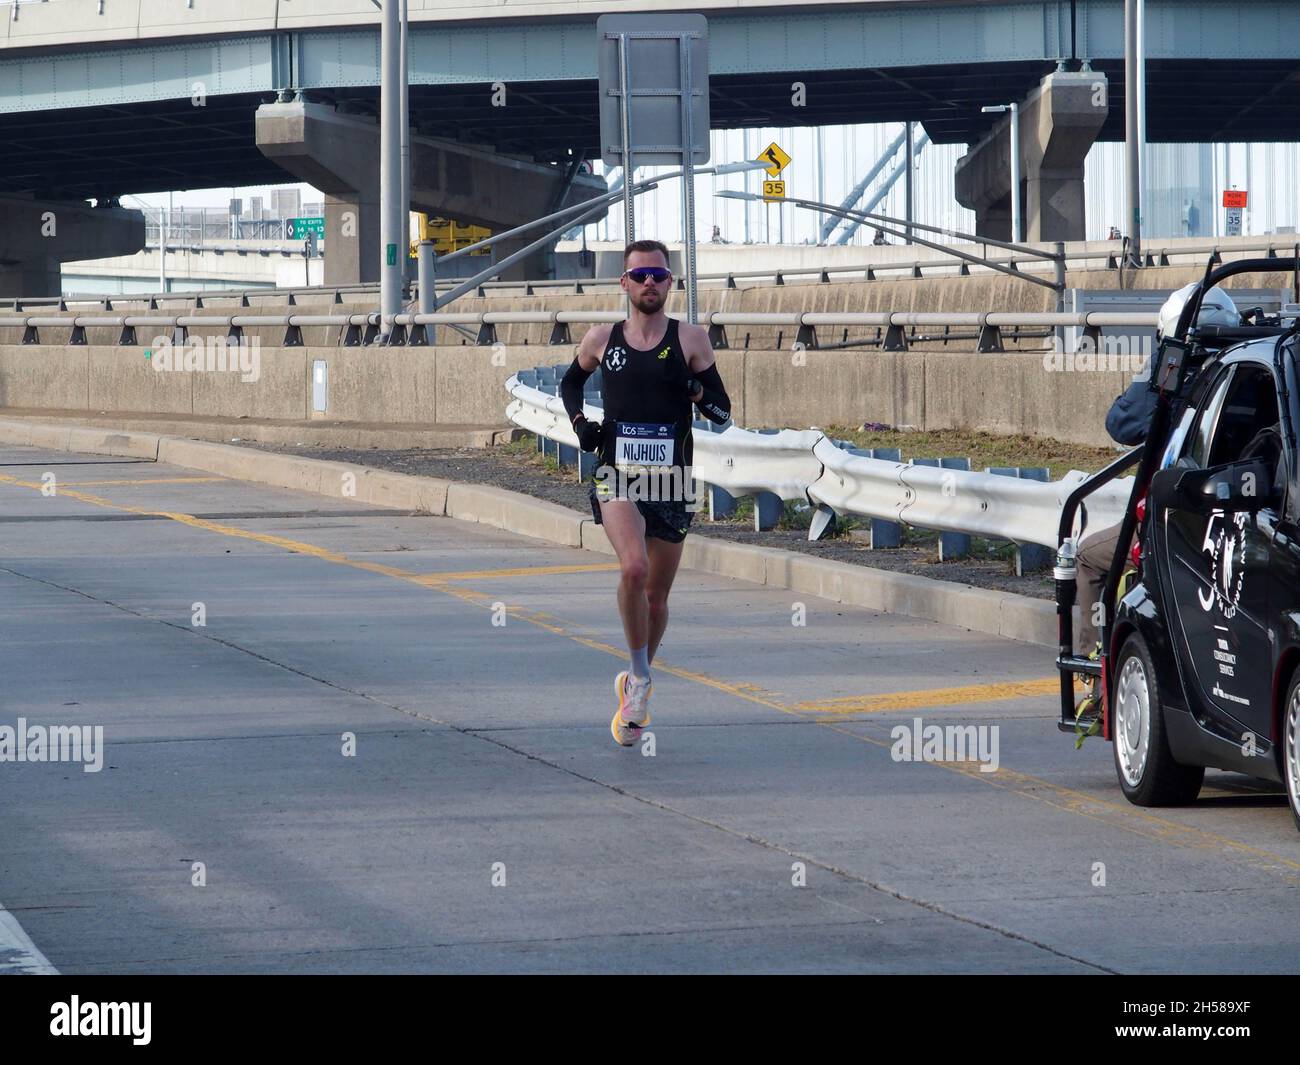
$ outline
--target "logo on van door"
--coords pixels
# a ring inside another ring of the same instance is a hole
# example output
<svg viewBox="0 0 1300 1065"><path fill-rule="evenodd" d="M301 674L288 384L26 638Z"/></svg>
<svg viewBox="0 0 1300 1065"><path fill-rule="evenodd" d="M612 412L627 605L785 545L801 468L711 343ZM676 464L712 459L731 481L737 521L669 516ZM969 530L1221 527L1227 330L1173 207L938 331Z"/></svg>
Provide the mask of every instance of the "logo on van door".
<svg viewBox="0 0 1300 1065"><path fill-rule="evenodd" d="M1246 512L1234 513L1230 522L1225 520L1224 511L1214 510L1207 522L1202 551L1209 555L1212 587L1198 590L1198 599L1204 611L1210 611L1216 603L1225 620L1234 617L1238 609L1246 569L1245 554L1246 525L1250 519Z"/></svg>

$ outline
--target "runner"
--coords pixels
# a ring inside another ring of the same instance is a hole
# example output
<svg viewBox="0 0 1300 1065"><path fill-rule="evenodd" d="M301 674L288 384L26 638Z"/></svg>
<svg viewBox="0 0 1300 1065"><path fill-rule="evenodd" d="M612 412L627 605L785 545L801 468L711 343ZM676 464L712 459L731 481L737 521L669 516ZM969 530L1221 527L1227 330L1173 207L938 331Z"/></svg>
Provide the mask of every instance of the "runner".
<svg viewBox="0 0 1300 1065"><path fill-rule="evenodd" d="M721 425L730 419L730 402L716 367L707 329L667 318L665 305L672 280L666 246L655 240L640 240L627 245L621 285L631 301L631 315L625 322L591 328L584 336L575 359L563 379L560 393L583 450L597 453L600 461L589 492L595 522L602 524L621 564L618 605L630 654L630 666L614 678L618 707L610 725L614 738L621 746L632 747L649 721L650 667L668 623L667 601L697 502L690 470L692 458L692 402L709 419ZM589 422L582 413L583 382L600 366L605 422Z"/></svg>

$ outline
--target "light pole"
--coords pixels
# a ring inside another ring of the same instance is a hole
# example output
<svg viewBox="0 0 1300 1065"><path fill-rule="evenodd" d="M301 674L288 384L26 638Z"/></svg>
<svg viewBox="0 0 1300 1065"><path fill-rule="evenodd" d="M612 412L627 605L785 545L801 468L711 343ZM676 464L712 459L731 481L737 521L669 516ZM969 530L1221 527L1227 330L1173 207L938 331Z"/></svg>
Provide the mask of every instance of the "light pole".
<svg viewBox="0 0 1300 1065"><path fill-rule="evenodd" d="M174 206L174 193L169 190L168 206L165 226L160 222L160 292L165 294L167 290L167 274L166 270L167 244ZM161 220L162 213L161 207L159 212Z"/></svg>
<svg viewBox="0 0 1300 1065"><path fill-rule="evenodd" d="M1020 164L1019 155L1019 106L1016 102L1005 105L984 106L981 113L995 113L1010 112L1010 165L1012 228L1011 240L1016 243L1023 239L1021 216Z"/></svg>
<svg viewBox="0 0 1300 1065"><path fill-rule="evenodd" d="M905 239L908 229L929 232L963 241L978 243L1040 258L1054 264L1054 278L1051 282L1020 270L940 244L912 235L912 243L938 251L962 262L982 267L1060 292L1065 290L1065 252L1063 243L1057 242L1055 251L1051 252L989 237L974 235L908 220L848 209L805 199L787 197L783 202L802 208L861 223L866 222L883 233ZM758 194L734 190L720 190L714 196L727 199L759 199ZM905 227L901 230L891 229L881 223Z"/></svg>
<svg viewBox="0 0 1300 1065"><path fill-rule="evenodd" d="M491 236L443 257L440 261L446 263L551 223L560 222L551 231L487 269L459 283L436 300L436 307L442 307L491 278L552 240L555 236L577 224L585 224L599 215L607 213L611 205L621 199L626 203L640 193L656 189L660 182L686 177L686 170L676 170L624 187ZM767 162L749 160L692 169L695 175L713 174L722 175L766 168Z"/></svg>
<svg viewBox="0 0 1300 1065"><path fill-rule="evenodd" d="M400 16L401 20L401 71L400 75L401 95L401 115L400 119L401 145L402 186L400 203L402 240L399 254L402 265L403 288L410 279L410 259L409 255L410 233L411 173L409 43L409 0L401 0Z"/></svg>
<svg viewBox="0 0 1300 1065"><path fill-rule="evenodd" d="M387 338L394 330L393 317L400 313L406 249L409 241L402 233L410 228L402 206L403 172L401 125L405 87L401 83L404 65L402 61L403 19L406 9L401 0L385 0L382 6L381 39L381 108L380 188L381 244L380 279L381 283L380 336Z"/></svg>
<svg viewBox="0 0 1300 1065"><path fill-rule="evenodd" d="M914 188L916 157L914 141L913 122L908 120L905 125L906 147L905 163L906 167L905 182L905 219L909 224L905 230L907 236L905 242L909 245L913 243L913 233L910 224L915 219L915 193Z"/></svg>
<svg viewBox="0 0 1300 1065"><path fill-rule="evenodd" d="M1144 0L1125 0L1125 121L1126 143L1126 195L1129 218L1128 228L1130 259L1132 265L1142 266L1142 154L1145 143L1145 9Z"/></svg>

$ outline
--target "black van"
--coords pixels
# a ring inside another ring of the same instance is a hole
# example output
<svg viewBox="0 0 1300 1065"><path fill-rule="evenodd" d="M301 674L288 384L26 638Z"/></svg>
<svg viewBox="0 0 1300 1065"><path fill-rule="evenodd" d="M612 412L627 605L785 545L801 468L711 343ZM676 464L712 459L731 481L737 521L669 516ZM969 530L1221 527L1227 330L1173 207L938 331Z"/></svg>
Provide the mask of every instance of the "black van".
<svg viewBox="0 0 1300 1065"><path fill-rule="evenodd" d="M1254 316L1238 327L1194 327L1204 293L1226 277L1248 272L1278 272L1279 260L1242 260L1210 270L1188 299L1174 333L1162 339L1150 380L1158 398L1148 441L1081 485L1069 498L1062 514L1057 579L1063 730L1078 731L1091 723L1074 719L1074 677L1098 677L1100 732L1113 746L1118 779L1125 796L1140 807L1190 803L1199 793L1206 767L1215 767L1285 784L1293 817L1300 826L1300 469L1296 430L1300 407L1296 362L1300 354L1300 324L1294 318ZM1136 465L1137 469L1103 601L1100 662L1074 655L1071 609L1075 598L1072 536L1077 510L1088 494ZM1300 291L1300 258L1294 286Z"/></svg>

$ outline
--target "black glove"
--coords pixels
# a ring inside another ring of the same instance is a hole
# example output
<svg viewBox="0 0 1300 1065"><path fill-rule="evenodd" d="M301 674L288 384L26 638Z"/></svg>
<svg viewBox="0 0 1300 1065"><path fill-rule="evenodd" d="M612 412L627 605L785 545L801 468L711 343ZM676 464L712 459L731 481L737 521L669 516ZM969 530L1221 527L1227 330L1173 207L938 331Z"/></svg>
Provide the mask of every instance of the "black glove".
<svg viewBox="0 0 1300 1065"><path fill-rule="evenodd" d="M683 384L683 393L685 397L692 402L696 402L696 393L700 392L699 399L703 399L702 387L697 379L693 377L687 377Z"/></svg>
<svg viewBox="0 0 1300 1065"><path fill-rule="evenodd" d="M603 436L603 425L599 422L592 422L580 415L574 423L574 430L577 436L581 450L589 452L597 452L600 446Z"/></svg>

